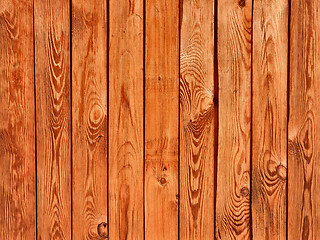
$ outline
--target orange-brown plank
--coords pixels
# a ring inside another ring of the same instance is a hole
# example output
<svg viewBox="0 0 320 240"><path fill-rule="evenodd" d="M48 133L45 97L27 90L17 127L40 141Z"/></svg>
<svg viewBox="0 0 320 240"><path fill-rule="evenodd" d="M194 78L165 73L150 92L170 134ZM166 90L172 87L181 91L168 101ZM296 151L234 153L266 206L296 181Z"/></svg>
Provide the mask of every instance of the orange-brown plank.
<svg viewBox="0 0 320 240"><path fill-rule="evenodd" d="M319 25L320 19L320 2L311 0L297 0L291 1L290 52L290 70L289 107L288 144L288 240L301 239L308 240L318 239L320 234L320 141L320 62L320 29Z"/></svg>
<svg viewBox="0 0 320 240"><path fill-rule="evenodd" d="M219 106L218 162L217 171L217 184L216 221L217 225L216 234L216 239L250 239L251 235L250 226L250 140L251 104L251 33L252 11L252 1L248 0L218 0L218 56Z"/></svg>
<svg viewBox="0 0 320 240"><path fill-rule="evenodd" d="M143 98L143 16L143 0L132 1L128 0L121 1L117 0L110 0L110 30L109 34L110 38L109 51L109 97L110 101L109 108L109 213L109 238L114 240L119 239L143 239L144 234L143 191Z"/></svg>
<svg viewBox="0 0 320 240"><path fill-rule="evenodd" d="M180 190L181 194L180 201L180 239L214 239L214 167L216 126L216 107L214 103L215 94L214 93L214 23L214 0L204 1L195 1L185 0L181 2L180 20L181 18L180 61L180 181Z"/></svg>
<svg viewBox="0 0 320 240"><path fill-rule="evenodd" d="M267 239L271 240L275 239L282 240L286 239L286 207L287 197L286 193L287 165L287 85L288 31L288 0L272 1L267 1L263 0L254 2L253 19L253 31L252 98L252 208L252 231L253 239Z"/></svg>
<svg viewBox="0 0 320 240"><path fill-rule="evenodd" d="M60 0L53 1L49 0L34 0L35 8L34 12L35 16L35 73L36 91L37 155L37 191L38 221L38 239L71 239L71 189L70 166L71 162L70 105L70 75L69 6L68 1Z"/></svg>
<svg viewBox="0 0 320 240"><path fill-rule="evenodd" d="M107 131L107 5L105 0L96 0L92 1L80 0L72 0L72 128L73 154L72 158L73 168L73 239L105 239L108 235L108 228L107 205L108 198L107 187L108 176L107 155L107 140L108 136Z"/></svg>
<svg viewBox="0 0 320 240"><path fill-rule="evenodd" d="M25 1L5 0L0 2L0 240L25 239L35 239L36 231L35 158L35 151L34 84L33 63L34 59L33 48L33 1L29 0Z"/></svg>
<svg viewBox="0 0 320 240"><path fill-rule="evenodd" d="M148 240L167 239L173 240L178 239L178 166L179 111L179 0L146 0L146 15L145 76L145 190L145 237Z"/></svg>

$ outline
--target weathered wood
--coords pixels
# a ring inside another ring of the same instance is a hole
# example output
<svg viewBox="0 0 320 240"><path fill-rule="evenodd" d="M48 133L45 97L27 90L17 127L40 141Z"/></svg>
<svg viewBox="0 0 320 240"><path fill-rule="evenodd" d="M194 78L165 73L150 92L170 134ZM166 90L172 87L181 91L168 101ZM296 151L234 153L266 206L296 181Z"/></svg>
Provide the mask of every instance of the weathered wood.
<svg viewBox="0 0 320 240"><path fill-rule="evenodd" d="M181 194L180 207L180 238L185 240L190 239L214 239L214 168L216 126L216 108L214 104L215 95L214 76L214 0L206 1L195 1L185 0L181 2L180 18L181 20L180 61L180 190Z"/></svg>
<svg viewBox="0 0 320 240"><path fill-rule="evenodd" d="M320 147L320 95L319 91L320 87L320 70L319 66L320 56L320 29L319 24L320 18L319 14L320 6L320 2L311 0L298 0L291 1L290 58L289 120L288 131L288 239L292 240L297 239L315 239L319 238L320 232Z"/></svg>
<svg viewBox="0 0 320 240"><path fill-rule="evenodd" d="M73 153L72 157L73 167L73 239L105 239L108 235L108 191L108 181L107 140L108 136L107 127L107 29L107 3L103 0L85 1L87 0L72 0L72 131Z"/></svg>
<svg viewBox="0 0 320 240"><path fill-rule="evenodd" d="M262 1L254 2L253 17L254 21L253 25L252 88L252 198L252 231L253 239L286 239L286 207L287 197L286 193L287 165L287 90L288 26L288 0L274 1Z"/></svg>
<svg viewBox="0 0 320 240"><path fill-rule="evenodd" d="M150 0L146 0L146 12L145 79L145 171L145 237L147 240L166 239L178 239L178 151L179 125L178 121L179 111L179 0L166 0L160 1Z"/></svg>
<svg viewBox="0 0 320 240"><path fill-rule="evenodd" d="M38 217L38 239L71 239L71 180L70 175L71 171L70 167L71 163L70 104L70 74L69 7L68 1L59 0L55 1L47 0L35 0L35 24L35 71L36 93L36 117L37 139L37 195Z"/></svg>
<svg viewBox="0 0 320 240"><path fill-rule="evenodd" d="M110 221L109 228L110 239L143 239L144 234L143 185L143 148L143 126L144 122L143 109L143 83L144 79L143 72L143 0L129 1L110 0L110 30L109 34L110 38L109 51L109 97L110 101L109 108L109 210Z"/></svg>
<svg viewBox="0 0 320 240"><path fill-rule="evenodd" d="M35 128L34 105L34 82L33 63L34 59L33 48L33 2L29 0L23 1L6 0L0 2L0 239L4 240L35 239L36 231L36 217L35 210L36 206L35 183Z"/></svg>
<svg viewBox="0 0 320 240"><path fill-rule="evenodd" d="M250 228L250 135L251 109L251 35L252 1L248 0L229 0L225 1L218 1L218 55L219 99L219 114L218 154L216 218L217 225L216 234L216 239L250 239L251 235Z"/></svg>

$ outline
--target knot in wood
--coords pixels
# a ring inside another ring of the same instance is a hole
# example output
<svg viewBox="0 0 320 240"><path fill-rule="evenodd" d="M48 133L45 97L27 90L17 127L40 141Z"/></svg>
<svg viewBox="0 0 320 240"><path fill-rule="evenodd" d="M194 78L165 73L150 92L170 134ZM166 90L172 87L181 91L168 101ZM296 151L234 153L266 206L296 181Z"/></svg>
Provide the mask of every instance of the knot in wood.
<svg viewBox="0 0 320 240"><path fill-rule="evenodd" d="M108 238L108 228L107 223L103 222L102 221L99 225L98 223L97 230L98 234L101 238L105 239Z"/></svg>
<svg viewBox="0 0 320 240"><path fill-rule="evenodd" d="M280 179L284 181L287 179L287 168L281 164L277 166L276 169L277 174Z"/></svg>
<svg viewBox="0 0 320 240"><path fill-rule="evenodd" d="M239 0L238 3L238 4L241 8L245 6L246 3L245 0Z"/></svg>
<svg viewBox="0 0 320 240"><path fill-rule="evenodd" d="M250 192L248 188L246 187L242 187L244 188L241 188L240 192L241 196L246 197L248 196Z"/></svg>

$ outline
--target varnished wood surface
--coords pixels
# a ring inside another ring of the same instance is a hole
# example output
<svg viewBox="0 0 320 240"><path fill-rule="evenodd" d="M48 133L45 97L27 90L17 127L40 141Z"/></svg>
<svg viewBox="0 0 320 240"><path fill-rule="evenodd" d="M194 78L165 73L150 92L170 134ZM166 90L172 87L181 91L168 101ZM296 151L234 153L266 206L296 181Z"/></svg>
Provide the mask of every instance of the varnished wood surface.
<svg viewBox="0 0 320 240"><path fill-rule="evenodd" d="M71 239L71 179L70 175L71 171L71 157L70 98L70 53L69 30L69 6L68 1L34 0L35 24L35 67L36 99L36 123L37 145L37 205L38 217L37 219L38 239Z"/></svg>
<svg viewBox="0 0 320 240"><path fill-rule="evenodd" d="M178 144L179 140L179 0L165 0L161 1L151 0L147 0L145 7L146 18L145 35L145 149L145 239L149 240L166 239L178 239L178 202L179 198L178 193L178 170L179 160L178 156L179 148Z"/></svg>
<svg viewBox="0 0 320 240"><path fill-rule="evenodd" d="M212 221L214 214L214 185L215 145L216 123L217 97L215 92L214 75L214 7L214 0L210 1L183 1L180 12L181 25L180 46L180 194L180 239L212 239L214 235L214 221Z"/></svg>
<svg viewBox="0 0 320 240"><path fill-rule="evenodd" d="M318 239L320 224L319 175L320 137L319 52L320 47L319 20L320 3L314 0L224 0L91 0L1 0L0 5L0 239L93 239L181 240L210 239L293 239Z"/></svg>
<svg viewBox="0 0 320 240"><path fill-rule="evenodd" d="M100 0L89 1L83 0L72 0L72 7L71 11L72 15L72 159L73 207L72 215L73 239L105 239L108 235L108 158L107 154L108 148L108 142L107 119L108 115L107 60L107 6L106 1Z"/></svg>
<svg viewBox="0 0 320 240"><path fill-rule="evenodd" d="M144 196L143 192L144 182L144 158L143 160L144 138L144 100L143 96L144 90L144 74L143 69L144 65L143 44L143 0L130 1L128 0L124 1L112 0L110 3L110 28L109 35L110 39L109 50L109 140L109 216L110 239L143 239L144 235Z"/></svg>
<svg viewBox="0 0 320 240"><path fill-rule="evenodd" d="M250 181L251 175L250 168L251 106L251 47L252 1L226 0L228 1L218 1L218 69L219 101L219 120L217 174L217 191L216 214L216 221L217 225L216 234L216 239L250 239L251 235L250 218L251 214L250 201Z"/></svg>
<svg viewBox="0 0 320 240"><path fill-rule="evenodd" d="M252 196L252 234L254 239L286 239L286 207L287 198L286 194L287 166L287 97L288 37L288 15L289 5L287 0L282 1L258 1L254 3L253 18L252 94Z"/></svg>
<svg viewBox="0 0 320 240"><path fill-rule="evenodd" d="M291 1L290 50L290 68L289 109L288 142L288 239L298 239L313 240L319 238L320 230L320 165L319 163L320 157L319 153L320 149L319 138L320 128L320 96L319 91L320 83L319 54L320 39L319 16L320 3L317 1L302 1Z"/></svg>
<svg viewBox="0 0 320 240"><path fill-rule="evenodd" d="M7 240L18 239L35 239L36 231L36 215L34 210L36 206L35 169L35 120L34 113L35 109L34 92L34 82L33 63L34 59L33 46L33 1L22 1L6 0L0 2L0 239Z"/></svg>

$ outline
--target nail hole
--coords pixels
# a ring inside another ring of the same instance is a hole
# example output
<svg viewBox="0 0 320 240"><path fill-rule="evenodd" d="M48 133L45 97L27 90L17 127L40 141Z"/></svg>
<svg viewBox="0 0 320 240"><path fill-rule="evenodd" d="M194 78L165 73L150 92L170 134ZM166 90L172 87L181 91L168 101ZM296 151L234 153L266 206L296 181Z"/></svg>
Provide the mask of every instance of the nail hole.
<svg viewBox="0 0 320 240"><path fill-rule="evenodd" d="M164 185L168 182L167 181L163 176L160 180L161 185Z"/></svg>

